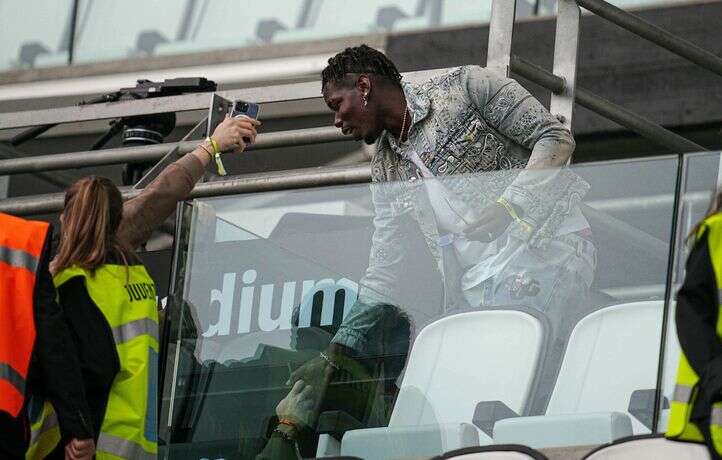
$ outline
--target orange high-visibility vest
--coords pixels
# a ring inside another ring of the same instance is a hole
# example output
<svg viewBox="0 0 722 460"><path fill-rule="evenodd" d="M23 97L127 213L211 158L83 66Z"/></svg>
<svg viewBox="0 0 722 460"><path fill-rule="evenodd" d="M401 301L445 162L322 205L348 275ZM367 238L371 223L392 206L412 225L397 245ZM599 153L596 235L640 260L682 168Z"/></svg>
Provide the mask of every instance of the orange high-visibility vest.
<svg viewBox="0 0 722 460"><path fill-rule="evenodd" d="M30 221L0 213L0 409L16 418L24 404L26 381L36 334L33 313L33 298L38 266L49 226L46 222Z"/></svg>

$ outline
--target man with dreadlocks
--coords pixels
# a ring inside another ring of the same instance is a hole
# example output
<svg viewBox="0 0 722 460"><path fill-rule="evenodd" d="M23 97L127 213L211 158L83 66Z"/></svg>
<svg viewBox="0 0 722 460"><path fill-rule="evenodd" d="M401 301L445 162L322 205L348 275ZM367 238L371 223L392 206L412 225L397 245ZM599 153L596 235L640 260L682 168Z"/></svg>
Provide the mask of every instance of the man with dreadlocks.
<svg viewBox="0 0 722 460"><path fill-rule="evenodd" d="M393 63L382 53L366 45L346 49L332 58L322 73L322 94L329 108L335 113L334 123L343 133L376 146L372 160L373 198L376 214L369 266L359 285L359 298L342 323L329 348L314 365L336 365L334 358L340 354L384 356L384 341L375 335L383 306L398 304L393 294L398 285L396 273L405 268L400 219L404 214L416 221L444 282L444 298L441 314L463 309L500 305L524 305L537 308L548 315L557 334L570 326L572 305L583 304L594 275L595 255L588 224L577 205L589 186L565 167L576 145L570 132L516 81L479 66L459 67L420 84L406 84ZM296 380L313 368L311 363L295 373Z"/></svg>

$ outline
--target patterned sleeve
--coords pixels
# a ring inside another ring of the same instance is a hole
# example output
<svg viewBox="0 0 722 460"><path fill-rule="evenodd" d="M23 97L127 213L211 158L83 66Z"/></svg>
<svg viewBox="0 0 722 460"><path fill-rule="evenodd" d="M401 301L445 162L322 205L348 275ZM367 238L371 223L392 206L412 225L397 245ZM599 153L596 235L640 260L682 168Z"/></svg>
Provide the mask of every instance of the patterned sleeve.
<svg viewBox="0 0 722 460"><path fill-rule="evenodd" d="M463 67L467 90L472 102L477 106L490 126L506 137L532 151L527 168L540 168L565 165L574 149L575 143L571 134L543 105L515 80L501 76L489 70L476 66Z"/></svg>
<svg viewBox="0 0 722 460"><path fill-rule="evenodd" d="M526 215L522 218L537 231L555 210L563 209L562 214L567 213L586 191L586 187L575 175L562 172L575 147L575 142L571 134L544 106L516 81L479 67L466 67L465 71L466 83L469 96L482 113L485 120L502 135L531 151L526 167L506 189L502 195L508 201L513 203Z"/></svg>

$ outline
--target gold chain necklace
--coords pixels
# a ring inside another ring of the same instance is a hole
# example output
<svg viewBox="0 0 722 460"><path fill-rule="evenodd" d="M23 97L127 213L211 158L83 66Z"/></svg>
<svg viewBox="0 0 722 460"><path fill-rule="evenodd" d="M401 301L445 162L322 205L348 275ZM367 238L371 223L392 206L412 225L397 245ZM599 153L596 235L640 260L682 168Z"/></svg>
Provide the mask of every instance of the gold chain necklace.
<svg viewBox="0 0 722 460"><path fill-rule="evenodd" d="M401 129L399 139L399 143L403 142L403 138L404 132L406 125L407 114L408 110L407 108L407 104L405 104L404 114L403 115Z"/></svg>

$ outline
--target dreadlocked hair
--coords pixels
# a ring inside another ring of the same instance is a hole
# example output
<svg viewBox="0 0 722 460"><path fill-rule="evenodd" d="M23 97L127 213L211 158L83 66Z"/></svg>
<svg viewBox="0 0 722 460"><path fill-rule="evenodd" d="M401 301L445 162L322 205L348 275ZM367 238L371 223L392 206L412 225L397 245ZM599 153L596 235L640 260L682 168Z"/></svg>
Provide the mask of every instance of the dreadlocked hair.
<svg viewBox="0 0 722 460"><path fill-rule="evenodd" d="M359 46L347 48L328 60L328 65L322 72L322 89L330 82L336 83L344 80L347 74L372 74L385 78L394 85L400 87L402 78L395 65L381 52L364 44Z"/></svg>

